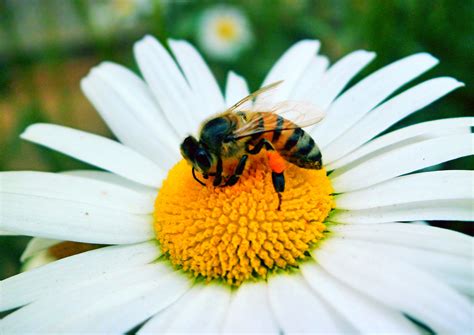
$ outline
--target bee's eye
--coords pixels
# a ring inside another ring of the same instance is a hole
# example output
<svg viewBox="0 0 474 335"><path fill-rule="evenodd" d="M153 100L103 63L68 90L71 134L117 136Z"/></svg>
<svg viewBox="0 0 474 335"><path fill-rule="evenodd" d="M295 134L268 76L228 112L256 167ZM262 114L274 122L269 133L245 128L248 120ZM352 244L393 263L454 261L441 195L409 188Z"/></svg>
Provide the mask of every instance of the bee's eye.
<svg viewBox="0 0 474 335"><path fill-rule="evenodd" d="M195 158L195 159L197 163L202 171L207 171L210 169L211 165L210 159L209 158L207 154L204 150L200 150L196 153Z"/></svg>
<svg viewBox="0 0 474 335"><path fill-rule="evenodd" d="M196 139L191 136L187 136L189 137L185 138L180 147L180 150L183 157L189 161L191 160L191 157L193 157L193 153L197 151L199 151L199 147L198 142Z"/></svg>

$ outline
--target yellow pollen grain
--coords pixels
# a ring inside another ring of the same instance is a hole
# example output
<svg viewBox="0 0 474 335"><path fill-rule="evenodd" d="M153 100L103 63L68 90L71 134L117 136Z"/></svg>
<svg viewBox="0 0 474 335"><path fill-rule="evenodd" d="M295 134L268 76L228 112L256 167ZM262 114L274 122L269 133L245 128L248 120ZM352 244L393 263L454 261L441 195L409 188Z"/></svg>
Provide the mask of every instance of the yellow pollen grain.
<svg viewBox="0 0 474 335"><path fill-rule="evenodd" d="M251 278L265 278L270 271L278 268L285 269L296 266L305 258L305 252L314 247L324 236L325 226L323 222L333 207L332 188L325 170L309 170L290 165L285 172L286 187L282 195L281 210L277 211L278 197L272 184L271 173L264 155L252 157L238 183L231 187L212 187L212 180L207 180L207 186L200 185L193 179L190 166L183 160L172 168L159 193L155 202L154 227L163 252L167 255L174 266L193 273L196 277L202 276L209 280L220 278L232 285L238 285Z"/></svg>

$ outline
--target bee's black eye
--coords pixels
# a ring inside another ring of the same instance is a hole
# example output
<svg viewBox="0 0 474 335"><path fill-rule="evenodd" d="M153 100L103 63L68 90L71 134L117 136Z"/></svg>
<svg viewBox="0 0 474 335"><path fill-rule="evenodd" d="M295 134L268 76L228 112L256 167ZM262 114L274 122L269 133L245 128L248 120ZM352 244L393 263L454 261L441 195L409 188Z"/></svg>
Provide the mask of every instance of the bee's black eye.
<svg viewBox="0 0 474 335"><path fill-rule="evenodd" d="M205 151L201 149L196 152L195 158L196 162L202 171L207 171L210 169L211 165L211 163L209 157Z"/></svg>

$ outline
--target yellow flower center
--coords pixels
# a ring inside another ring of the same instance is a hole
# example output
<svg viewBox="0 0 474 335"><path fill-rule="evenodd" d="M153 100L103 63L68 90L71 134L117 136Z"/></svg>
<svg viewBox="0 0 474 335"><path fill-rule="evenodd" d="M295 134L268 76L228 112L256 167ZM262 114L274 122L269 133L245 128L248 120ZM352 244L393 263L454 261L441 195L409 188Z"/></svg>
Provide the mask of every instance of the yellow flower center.
<svg viewBox="0 0 474 335"><path fill-rule="evenodd" d="M229 18L220 18L216 23L216 27L217 35L224 40L228 41L232 41L236 38L238 34L238 30L236 22L233 19Z"/></svg>
<svg viewBox="0 0 474 335"><path fill-rule="evenodd" d="M253 278L265 278L271 270L295 267L324 235L325 228L324 221L333 207L332 189L325 170L309 170L290 165L285 172L286 187L282 195L281 209L277 211L279 200L272 183L271 171L264 155L251 157L244 173L237 184L231 187L212 187L212 180L207 180L207 186L202 186L193 179L190 166L183 160L171 169L155 201L154 228L164 254L168 256L174 266L193 273L197 277L203 276L208 280L220 278L232 285L238 285L244 281Z"/></svg>
<svg viewBox="0 0 474 335"><path fill-rule="evenodd" d="M116 0L112 2L112 7L115 11L116 13L122 17L125 17L130 15L133 14L133 13L137 6L137 2L130 0Z"/></svg>

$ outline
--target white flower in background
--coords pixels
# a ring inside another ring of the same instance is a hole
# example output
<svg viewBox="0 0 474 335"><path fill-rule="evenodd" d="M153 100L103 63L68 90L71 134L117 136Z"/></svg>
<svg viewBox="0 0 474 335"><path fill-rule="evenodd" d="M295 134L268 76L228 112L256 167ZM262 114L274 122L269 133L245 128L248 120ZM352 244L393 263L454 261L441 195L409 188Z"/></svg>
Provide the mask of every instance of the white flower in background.
<svg viewBox="0 0 474 335"><path fill-rule="evenodd" d="M57 258L52 255L49 251L49 249L45 249L39 251L33 255L28 259L24 261L21 267L21 271L23 272L28 271L33 269L58 260ZM34 238L30 241L41 241L41 239Z"/></svg>
<svg viewBox="0 0 474 335"><path fill-rule="evenodd" d="M61 240L110 245L59 260L1 281L0 309L6 311L19 308L0 321L1 332L111 332L122 333L141 325L137 333L224 332L419 333L415 320L438 333L468 333L472 331L472 237L446 229L400 222L419 220L473 220L472 171L452 171L412 172L473 153L472 117L446 119L421 123L375 137L393 124L463 85L451 77L429 79L390 98L391 94L438 63L436 59L425 53L415 54L388 65L344 91L347 83L376 56L367 51L355 51L328 68L327 58L317 55L318 41L306 40L293 45L276 63L262 84L285 80L275 95L282 100L306 100L328 111L323 122L308 130L322 150L326 172L289 167L281 211L276 210L278 202L267 166L254 159L236 186L225 188L202 187L192 179L190 167L180 159L179 144L186 135L195 131L203 120L249 94L244 79L230 72L223 97L215 80L198 52L185 41L169 41L174 58L153 37L146 37L135 45L135 55L145 80L119 65L106 62L93 69L82 83L83 90L121 142L65 127L49 124L32 124L21 137L61 152L108 171L75 171L63 173L23 172L1 172L2 233L37 237L24 257L33 255Z"/></svg>
<svg viewBox="0 0 474 335"><path fill-rule="evenodd" d="M90 22L95 30L100 33L109 33L115 30L121 30L125 27L129 27L137 23L140 17L143 15L149 14L152 10L153 5L151 0L105 0L101 1L93 0L87 2Z"/></svg>
<svg viewBox="0 0 474 335"><path fill-rule="evenodd" d="M232 60L236 58L240 52L247 48L252 41L253 37L247 17L238 9L227 5L219 5L204 11L200 19L197 35L198 41L203 50L211 57L222 60Z"/></svg>
<svg viewBox="0 0 474 335"><path fill-rule="evenodd" d="M21 270L22 272L31 270L44 265L58 260L64 258L101 247L100 245L96 245L77 242L64 241L41 238L31 238L20 259L22 263Z"/></svg>

